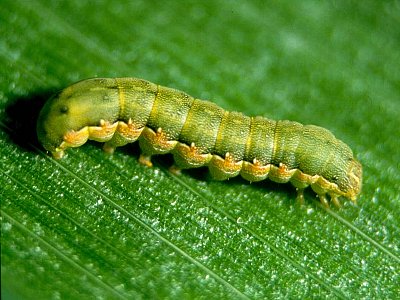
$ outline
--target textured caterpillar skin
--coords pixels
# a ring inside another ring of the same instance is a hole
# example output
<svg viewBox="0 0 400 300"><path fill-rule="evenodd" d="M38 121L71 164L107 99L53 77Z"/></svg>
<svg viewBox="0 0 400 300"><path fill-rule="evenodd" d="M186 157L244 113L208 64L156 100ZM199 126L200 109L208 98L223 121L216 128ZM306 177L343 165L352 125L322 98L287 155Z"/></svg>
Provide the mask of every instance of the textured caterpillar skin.
<svg viewBox="0 0 400 300"><path fill-rule="evenodd" d="M219 181L239 175L250 181L259 181L268 178L273 181L281 183L291 182L297 189L299 201L303 201L303 190L309 186L316 192L324 205L329 205L325 194L329 194L332 201L339 206L338 196L343 196L355 202L361 188L362 168L347 145L334 137L330 131L314 125L305 125L290 121L276 121L261 117L249 117L237 112L228 112L211 102L195 99L183 92L151 83L142 79L130 78L95 78L81 81L66 88L49 100L41 111L37 125L38 138L46 150L50 151L55 158L61 158L66 148L82 146L88 139L105 143L104 149L112 153L115 148L138 140L142 153L139 161L151 167L151 155L172 152L177 167L181 169L208 166L212 176Z"/></svg>

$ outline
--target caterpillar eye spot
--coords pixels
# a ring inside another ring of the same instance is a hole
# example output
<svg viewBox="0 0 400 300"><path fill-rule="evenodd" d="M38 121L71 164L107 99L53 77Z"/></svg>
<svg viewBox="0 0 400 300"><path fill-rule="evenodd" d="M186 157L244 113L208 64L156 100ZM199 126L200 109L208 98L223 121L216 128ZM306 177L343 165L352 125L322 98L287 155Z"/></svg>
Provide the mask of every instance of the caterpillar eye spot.
<svg viewBox="0 0 400 300"><path fill-rule="evenodd" d="M40 142L49 149L55 158L60 158L66 148L82 146L87 140L105 142L104 149L111 153L118 147L138 141L142 152L139 162L151 167L151 155L173 152L176 168L184 169L207 166L215 179L224 180L239 175L252 182L268 179L280 183L290 182L296 189L300 203L304 200L303 190L309 186L315 191L323 204L327 204L327 194L336 206L339 195L354 201L361 190L362 168L349 147L324 128L285 120L276 121L263 117L249 117L237 112L228 112L211 102L193 98L183 92L151 83L142 79L130 78L94 78L75 83L51 98L58 101L50 101L45 105L38 120L38 137ZM59 137L65 137L60 143Z"/></svg>
<svg viewBox="0 0 400 300"><path fill-rule="evenodd" d="M66 105L64 105L60 107L59 112L62 114L67 114L69 109L68 108Z"/></svg>

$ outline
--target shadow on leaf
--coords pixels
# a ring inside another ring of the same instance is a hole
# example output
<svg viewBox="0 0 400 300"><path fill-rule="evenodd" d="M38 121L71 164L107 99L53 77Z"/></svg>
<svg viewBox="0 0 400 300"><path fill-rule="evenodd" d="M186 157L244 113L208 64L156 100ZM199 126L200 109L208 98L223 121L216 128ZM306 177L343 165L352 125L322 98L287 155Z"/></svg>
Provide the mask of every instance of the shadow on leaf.
<svg viewBox="0 0 400 300"><path fill-rule="evenodd" d="M46 90L44 91L39 91L24 97L16 98L6 109L6 116L4 122L6 127L6 131L9 135L11 140L20 147L27 151L33 151L32 144L35 146L40 147L36 133L36 123L41 109L46 101L56 90Z"/></svg>

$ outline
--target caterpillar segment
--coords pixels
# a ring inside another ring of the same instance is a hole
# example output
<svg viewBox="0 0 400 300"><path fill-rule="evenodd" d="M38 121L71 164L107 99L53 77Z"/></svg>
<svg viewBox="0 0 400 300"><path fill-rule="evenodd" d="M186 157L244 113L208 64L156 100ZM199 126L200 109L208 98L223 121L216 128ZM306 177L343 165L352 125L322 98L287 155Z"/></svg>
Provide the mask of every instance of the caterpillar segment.
<svg viewBox="0 0 400 300"><path fill-rule="evenodd" d="M67 148L82 146L88 139L104 143L104 150L112 154L116 148L138 140L142 153L138 161L147 166L152 166L151 157L156 154L173 153L175 164L172 169L176 172L183 169L207 166L213 178L223 180L239 175L252 182L268 179L280 183L290 183L296 188L299 202L304 203L304 189L310 186L318 196L323 205L329 206L327 194L334 205L341 206L338 197L342 196L354 202L361 190L362 172L361 164L354 158L351 149L326 129L312 125L305 125L287 120L277 121L261 117L249 117L237 112L227 112L212 102L196 99L178 90L157 85L141 79L131 78L95 78L78 82L64 89L49 100L41 111L37 125L38 138L46 150L51 152L54 158L61 158Z"/></svg>

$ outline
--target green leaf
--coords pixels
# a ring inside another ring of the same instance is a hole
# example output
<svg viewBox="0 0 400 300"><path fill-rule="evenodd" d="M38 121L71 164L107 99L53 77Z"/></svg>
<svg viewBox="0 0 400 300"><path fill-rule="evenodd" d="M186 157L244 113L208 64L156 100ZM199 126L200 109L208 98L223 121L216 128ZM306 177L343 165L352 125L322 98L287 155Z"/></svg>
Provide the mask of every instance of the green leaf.
<svg viewBox="0 0 400 300"><path fill-rule="evenodd" d="M400 294L400 225L399 166L400 65L399 4L395 1L300 1L259 2L255 1L17 1L5 0L0 7L0 119L1 287L3 299L168 298L174 299L299 298L333 298L394 299ZM154 168L147 168L137 163L139 152L137 144L121 148L112 157L103 153L99 144L91 143L69 151L64 159L57 161L47 156L36 140L35 125L38 112L46 99L54 92L78 80L94 77L137 77L185 91L198 98L210 99L225 109L324 126L349 145L364 166L363 190L356 207L346 201L342 209L321 207L312 191L307 194L305 207L296 206L294 187L268 182L250 184L239 178L223 182L210 180L205 169L190 170L179 176L168 173L171 156L156 157Z"/></svg>

